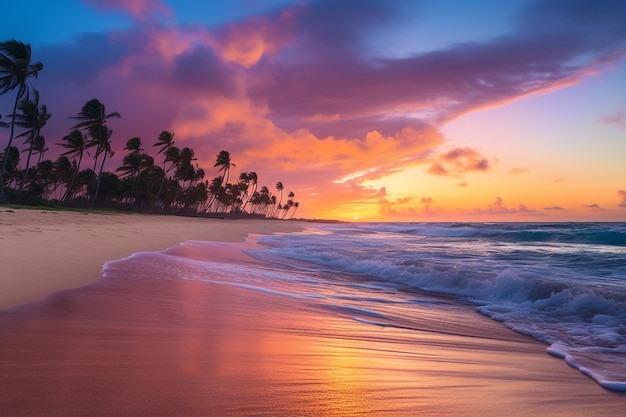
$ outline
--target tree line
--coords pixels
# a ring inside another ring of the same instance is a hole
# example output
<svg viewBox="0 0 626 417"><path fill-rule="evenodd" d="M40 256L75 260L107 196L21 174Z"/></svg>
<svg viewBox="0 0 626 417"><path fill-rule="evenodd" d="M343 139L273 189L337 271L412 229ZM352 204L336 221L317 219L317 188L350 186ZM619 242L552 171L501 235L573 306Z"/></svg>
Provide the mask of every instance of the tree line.
<svg viewBox="0 0 626 417"><path fill-rule="evenodd" d="M223 150L216 156L215 167L219 175L210 181L205 178L205 170L199 166L193 148L175 146L174 132L162 131L152 145L156 149L157 159L146 151L144 141L138 137L128 139L123 149L122 165L113 172L103 172L106 160L115 154L111 142L112 131L109 122L122 116L117 112L109 112L101 101L95 98L88 101L75 116L69 116L75 122L55 145L63 148L59 157L54 161L43 158L49 149L42 131L51 116L46 105L40 103L40 94L30 83L44 67L40 62L31 63L31 45L15 40L0 43L0 95L16 91L12 112L0 120L0 127L10 129L8 144L0 155L0 202L94 208L95 206L140 211L170 213L200 213L222 215L242 215L279 218L293 218L299 206L292 191L288 193L285 201L283 182L275 183L276 195L266 186L259 187L256 171L242 172L234 183L229 182L230 169L235 166L228 151ZM85 156L92 158L93 166L83 167Z"/></svg>

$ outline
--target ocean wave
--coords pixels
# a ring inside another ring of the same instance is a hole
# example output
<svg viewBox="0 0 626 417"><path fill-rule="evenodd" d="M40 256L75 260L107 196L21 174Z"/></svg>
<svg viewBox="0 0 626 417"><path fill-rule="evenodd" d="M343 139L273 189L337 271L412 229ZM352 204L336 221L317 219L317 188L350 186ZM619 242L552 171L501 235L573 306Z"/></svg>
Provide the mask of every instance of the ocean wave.
<svg viewBox="0 0 626 417"><path fill-rule="evenodd" d="M563 223L559 224L549 223L510 223L506 224L488 223L371 223L363 225L363 229L371 232L404 234L427 237L445 237L450 238L487 237L497 240L512 242L537 242L570 243L616 246L626 246L626 226L620 223Z"/></svg>

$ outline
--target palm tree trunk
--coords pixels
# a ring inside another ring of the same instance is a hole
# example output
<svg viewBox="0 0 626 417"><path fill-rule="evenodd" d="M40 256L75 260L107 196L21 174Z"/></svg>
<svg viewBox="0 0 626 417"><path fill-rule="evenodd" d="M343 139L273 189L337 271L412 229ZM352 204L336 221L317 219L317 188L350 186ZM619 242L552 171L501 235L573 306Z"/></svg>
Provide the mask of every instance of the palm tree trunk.
<svg viewBox="0 0 626 417"><path fill-rule="evenodd" d="M33 142L31 137L31 141L30 145L24 173L20 187L17 202L17 204L20 204L21 202L22 197L25 183L28 177L29 168L30 166L30 160L32 155L33 147Z"/></svg>
<svg viewBox="0 0 626 417"><path fill-rule="evenodd" d="M74 190L78 176L80 171L80 167L82 160L82 154L80 154L78 162L71 182L69 187L66 192L65 196L63 197L63 201L67 201L71 199L75 192Z"/></svg>
<svg viewBox="0 0 626 417"><path fill-rule="evenodd" d="M10 135L8 144L6 148L5 155L3 162L2 169L0 173L0 204L3 200L2 198L4 191L4 178L6 170L8 159L8 153L10 148L12 144L14 133L14 117L12 117ZM19 99L23 95L25 88L25 83L21 83L19 89L15 99L13 110L12 114L15 116Z"/></svg>
<svg viewBox="0 0 626 417"><path fill-rule="evenodd" d="M95 205L99 191L101 180L103 168L107 156L107 152L105 150L104 155L104 157L103 157L100 169L96 186L94 197L91 204L90 205L89 210L92 210L95 206Z"/></svg>

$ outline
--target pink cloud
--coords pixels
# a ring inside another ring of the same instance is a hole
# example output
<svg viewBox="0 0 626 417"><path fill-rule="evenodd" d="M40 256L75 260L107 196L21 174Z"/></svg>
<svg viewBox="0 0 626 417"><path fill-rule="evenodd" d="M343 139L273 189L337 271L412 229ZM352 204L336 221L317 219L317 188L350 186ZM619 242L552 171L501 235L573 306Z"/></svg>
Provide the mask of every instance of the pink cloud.
<svg viewBox="0 0 626 417"><path fill-rule="evenodd" d="M449 176L458 176L467 172L484 172L490 170L490 162L483 156L475 150L466 147L461 149L457 147L445 153L436 156L434 161L429 168L428 172L435 175Z"/></svg>
<svg viewBox="0 0 626 417"><path fill-rule="evenodd" d="M582 206L588 208L590 208L588 209L599 211L604 211L606 210L598 205L599 204L594 203L592 204Z"/></svg>
<svg viewBox="0 0 626 417"><path fill-rule="evenodd" d="M465 214L488 215L502 215L525 214L532 214L536 213L536 210L529 209L525 204L521 204L517 207L510 208L505 206L502 197L497 197L493 204L489 205L484 209L477 208L470 212ZM465 212L461 210L462 213L466 213Z"/></svg>
<svg viewBox="0 0 626 417"><path fill-rule="evenodd" d="M509 170L509 172L510 175L519 175L524 174L528 172L528 169L526 168L516 167Z"/></svg>
<svg viewBox="0 0 626 417"><path fill-rule="evenodd" d="M607 124L613 124L617 125L621 127L626 127L626 116L623 112L619 112L613 115L600 118L600 122Z"/></svg>
<svg viewBox="0 0 626 417"><path fill-rule="evenodd" d="M442 208L432 208L429 203L421 207L416 207L412 205L414 198L408 197L404 198L401 198L391 201L387 199L383 198L378 201L379 206L379 214L383 217L388 219L399 218L424 217L435 217L446 213ZM423 204L423 200L419 202Z"/></svg>
<svg viewBox="0 0 626 417"><path fill-rule="evenodd" d="M278 17L268 16L257 16L249 18L242 22L234 23L218 29L212 38L210 44L220 55L224 61L236 63L244 67L249 68L255 65L264 57L274 55L293 41L293 34L295 22L293 18L298 7L292 9L285 9Z"/></svg>
<svg viewBox="0 0 626 417"><path fill-rule="evenodd" d="M619 190L617 193L621 201L618 206L621 207L626 207L626 191L624 190Z"/></svg>
<svg viewBox="0 0 626 417"><path fill-rule="evenodd" d="M172 16L172 11L160 0L83 0L96 9L103 10L125 11L130 13L137 18L144 18L152 16L157 12L165 16Z"/></svg>

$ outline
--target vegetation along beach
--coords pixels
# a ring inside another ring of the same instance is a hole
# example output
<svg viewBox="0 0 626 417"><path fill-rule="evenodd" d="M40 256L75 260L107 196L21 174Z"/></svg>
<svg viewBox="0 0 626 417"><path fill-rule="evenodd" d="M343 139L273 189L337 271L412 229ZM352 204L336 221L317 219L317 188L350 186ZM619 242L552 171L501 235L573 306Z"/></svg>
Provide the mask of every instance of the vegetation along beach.
<svg viewBox="0 0 626 417"><path fill-rule="evenodd" d="M626 409L626 140L626 3L618 0L422 1L371 0L173 1L167 0L65 1L4 4L0 41L0 414L10 416L436 416L623 416Z"/></svg>

